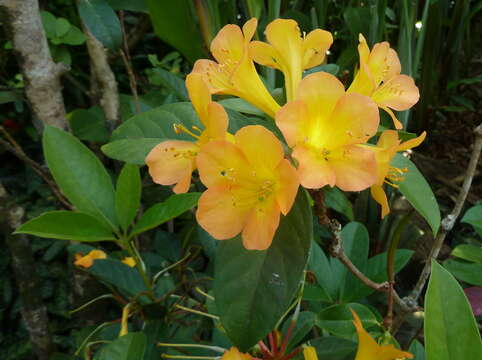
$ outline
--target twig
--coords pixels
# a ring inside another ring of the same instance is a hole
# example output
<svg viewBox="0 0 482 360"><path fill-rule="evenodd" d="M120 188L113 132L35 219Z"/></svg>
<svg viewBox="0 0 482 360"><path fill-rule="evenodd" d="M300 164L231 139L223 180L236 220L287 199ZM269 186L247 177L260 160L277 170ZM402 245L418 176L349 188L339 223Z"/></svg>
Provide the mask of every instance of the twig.
<svg viewBox="0 0 482 360"><path fill-rule="evenodd" d="M409 297L411 301L416 302L420 296L423 289L430 274L431 268L431 259L436 259L438 256L446 236L450 232L454 226L456 221L460 214L470 189L475 173L482 149L482 123L474 130L476 136L470 160L468 165L464 182L459 193L454 207L451 213L446 216L441 223L441 228L438 233L424 267L415 287Z"/></svg>
<svg viewBox="0 0 482 360"><path fill-rule="evenodd" d="M6 149L28 165L32 168L34 172L38 174L46 183L50 188L59 201L68 209L72 209L71 205L68 201L62 194L56 184L51 177L49 173L44 170L41 165L36 162L29 157L25 153L18 143L11 136L4 128L3 126L0 126L0 131L4 136L8 140L6 141L0 138L0 144L4 146Z"/></svg>

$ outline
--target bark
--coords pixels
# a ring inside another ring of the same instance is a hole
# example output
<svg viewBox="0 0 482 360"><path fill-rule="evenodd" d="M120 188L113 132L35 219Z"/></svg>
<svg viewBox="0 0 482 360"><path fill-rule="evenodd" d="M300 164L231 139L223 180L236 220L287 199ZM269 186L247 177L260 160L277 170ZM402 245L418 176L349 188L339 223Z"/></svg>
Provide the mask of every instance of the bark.
<svg viewBox="0 0 482 360"><path fill-rule="evenodd" d="M54 63L52 59L40 17L38 0L0 0L0 8L5 14L5 25L19 64L25 83L26 94L34 115L45 125L49 125L64 129L68 128L67 124L60 77L67 69L65 65Z"/></svg>
<svg viewBox="0 0 482 360"><path fill-rule="evenodd" d="M0 183L0 210L2 221L2 227L6 236L6 244L10 251L12 259L12 266L22 302L21 311L23 321L28 331L33 350L37 356L39 360L48 360L53 351L53 342L48 327L48 317L46 307L39 295L40 291L40 280L35 269L35 261L30 246L29 238L25 235L11 235L12 231L18 227L22 222L24 214L24 209L16 204L6 205L11 202L3 186Z"/></svg>

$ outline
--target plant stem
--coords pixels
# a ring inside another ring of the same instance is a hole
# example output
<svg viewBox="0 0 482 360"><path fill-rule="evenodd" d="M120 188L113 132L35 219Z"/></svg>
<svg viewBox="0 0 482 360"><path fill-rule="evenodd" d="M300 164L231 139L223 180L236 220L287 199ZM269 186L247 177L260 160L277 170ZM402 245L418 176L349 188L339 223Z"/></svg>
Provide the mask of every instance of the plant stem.
<svg viewBox="0 0 482 360"><path fill-rule="evenodd" d="M146 272L145 266L139 254L133 245L131 239L127 239L120 237L120 241L126 245L126 249L131 257L133 257L135 261L137 270L138 270L147 288L147 294L151 300L155 301L155 298L152 285L150 281Z"/></svg>

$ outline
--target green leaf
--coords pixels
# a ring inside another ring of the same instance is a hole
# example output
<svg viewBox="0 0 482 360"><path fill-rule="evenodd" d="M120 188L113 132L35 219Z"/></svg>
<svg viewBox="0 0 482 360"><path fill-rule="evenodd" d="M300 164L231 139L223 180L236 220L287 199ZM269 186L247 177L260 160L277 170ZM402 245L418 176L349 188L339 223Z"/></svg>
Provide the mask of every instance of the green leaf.
<svg viewBox="0 0 482 360"><path fill-rule="evenodd" d="M405 196L410 203L426 220L432 229L434 236L437 234L441 220L439 207L435 197L429 185L423 176L414 164L407 158L400 154L397 154L393 159L391 164L399 169L407 168L408 172L404 174L404 179L398 183L400 192Z"/></svg>
<svg viewBox="0 0 482 360"><path fill-rule="evenodd" d="M106 47L112 50L116 50L120 47L122 40L122 34L119 19L114 11L105 0L79 0L78 5L79 14L82 21L90 32Z"/></svg>
<svg viewBox="0 0 482 360"><path fill-rule="evenodd" d="M68 32L60 39L63 44L76 46L74 45L81 45L85 42L86 38L85 36L80 29L75 26L71 25Z"/></svg>
<svg viewBox="0 0 482 360"><path fill-rule="evenodd" d="M223 326L234 345L245 351L261 339L274 328L275 324L286 310L295 295L300 283L307 259L312 237L312 215L306 191L300 190L294 205L289 214L281 219L280 224L270 247L264 251L254 251L245 249L239 236L219 243L216 257L214 287L216 306Z"/></svg>
<svg viewBox="0 0 482 360"><path fill-rule="evenodd" d="M328 259L324 252L317 243L313 240L312 245L310 253L310 257L308 263L308 269L312 271L315 275L318 283L325 291L330 297L330 302L337 298L339 289L339 285L334 279L332 274L332 270Z"/></svg>
<svg viewBox="0 0 482 360"><path fill-rule="evenodd" d="M192 5L190 0L167 1L150 0L146 0L146 2L156 35L169 44L181 52L189 61L193 62L198 59L207 57L200 31L197 25L198 21L194 16Z"/></svg>
<svg viewBox="0 0 482 360"><path fill-rule="evenodd" d="M223 99L218 102L226 108L242 113L259 116L263 117L264 113L263 112L246 101L240 98L231 98L227 99Z"/></svg>
<svg viewBox="0 0 482 360"><path fill-rule="evenodd" d="M134 11L147 13L147 8L146 4L144 0L107 0L107 1L111 7L115 10L121 10Z"/></svg>
<svg viewBox="0 0 482 360"><path fill-rule="evenodd" d="M370 27L370 22L371 16L369 7L349 7L344 11L343 15L345 23L355 39L358 39L358 35L361 33L362 34L368 35Z"/></svg>
<svg viewBox="0 0 482 360"><path fill-rule="evenodd" d="M56 17L51 13L47 11L41 11L40 13L43 27L48 38L51 39L55 37L56 37Z"/></svg>
<svg viewBox="0 0 482 360"><path fill-rule="evenodd" d="M425 360L426 358L425 354L425 350L423 346L419 341L415 340L411 343L411 344L408 351L414 355L414 356L413 360Z"/></svg>
<svg viewBox="0 0 482 360"><path fill-rule="evenodd" d="M471 263L463 261L452 259L447 259L443 264L446 269L454 276L461 281L474 285L482 286L482 264Z"/></svg>
<svg viewBox="0 0 482 360"><path fill-rule="evenodd" d="M162 86L177 96L179 100L184 101L189 101L188 95L184 80L178 76L168 71L161 68L154 68L149 70L149 78L151 82L155 85Z"/></svg>
<svg viewBox="0 0 482 360"><path fill-rule="evenodd" d="M355 336L356 332L353 322L353 316L350 309L354 310L360 318L365 328L378 324L376 317L368 307L357 303L348 303L350 304L337 305L333 305L322 310L318 315L317 325L321 328L337 336L349 339L353 338Z"/></svg>
<svg viewBox="0 0 482 360"><path fill-rule="evenodd" d="M60 38L67 34L71 26L68 20L64 18L57 18L56 20L55 27L55 31L56 37Z"/></svg>
<svg viewBox="0 0 482 360"><path fill-rule="evenodd" d="M482 235L482 205L479 205L472 207L468 210L466 212L461 220L461 222L467 223L473 226L474 228L481 237Z"/></svg>
<svg viewBox="0 0 482 360"><path fill-rule="evenodd" d="M295 326L292 331L293 331L288 343L287 350L288 354L294 347L300 343L303 339L312 329L315 325L318 316L314 313L309 311L303 311L299 313L299 316ZM282 333L286 334L293 318L291 316L284 324Z"/></svg>
<svg viewBox="0 0 482 360"><path fill-rule="evenodd" d="M145 333L140 332L132 332L134 333L129 333L116 339L107 345L101 348L99 356L96 356L96 359L101 360L128 360L143 359L147 342Z"/></svg>
<svg viewBox="0 0 482 360"><path fill-rule="evenodd" d="M187 193L185 194L175 194L171 196L165 201L154 205L146 211L135 225L132 231L132 234L138 234L156 227L167 221L180 215L196 206L201 193Z"/></svg>
<svg viewBox="0 0 482 360"><path fill-rule="evenodd" d="M451 274L434 260L432 262L432 271L425 300L425 324L424 329L427 360L455 360L482 359L482 343L477 325L469 303L461 287Z"/></svg>
<svg viewBox="0 0 482 360"><path fill-rule="evenodd" d="M462 244L458 246L452 251L451 255L466 260L482 264L482 249L480 246L476 246L467 244Z"/></svg>
<svg viewBox="0 0 482 360"><path fill-rule="evenodd" d="M46 238L51 238L76 241L88 242L108 240L116 240L110 228L99 222L96 218L86 214L78 212L66 211L51 211L43 214L35 218L20 226L15 232L17 234L28 234Z"/></svg>
<svg viewBox="0 0 482 360"><path fill-rule="evenodd" d="M135 165L125 164L119 176L117 183L115 197L115 205L117 218L121 227L125 232L134 220L137 212L140 206L141 194L141 179L138 166Z"/></svg>
<svg viewBox="0 0 482 360"><path fill-rule="evenodd" d="M111 178L100 161L89 149L73 136L68 133L57 128L46 126L43 135L43 148L48 166L56 182L64 194L78 210L93 216L115 228L117 224L115 213L114 196L114 189Z"/></svg>
<svg viewBox="0 0 482 360"><path fill-rule="evenodd" d="M140 165L145 165L145 159L151 150L158 144L163 141L163 139L157 138L141 138L139 139L123 139L114 141L104 145L101 148L104 154L113 159L126 162L126 163Z"/></svg>
<svg viewBox="0 0 482 360"><path fill-rule="evenodd" d="M106 122L105 117L101 109L97 106L90 109L77 109L68 114L68 120L74 135L80 139L90 141L104 143L109 140L109 133L106 127Z"/></svg>
<svg viewBox="0 0 482 360"><path fill-rule="evenodd" d="M342 191L335 187L331 188L326 186L322 189L324 190L325 202L327 207L332 209L340 213L345 215L350 221L354 221L354 216L353 212L352 205L345 195Z"/></svg>
<svg viewBox="0 0 482 360"><path fill-rule="evenodd" d="M354 359L357 347L357 343L346 339L330 336L316 338L310 341L310 344L315 347L319 360L350 360Z"/></svg>

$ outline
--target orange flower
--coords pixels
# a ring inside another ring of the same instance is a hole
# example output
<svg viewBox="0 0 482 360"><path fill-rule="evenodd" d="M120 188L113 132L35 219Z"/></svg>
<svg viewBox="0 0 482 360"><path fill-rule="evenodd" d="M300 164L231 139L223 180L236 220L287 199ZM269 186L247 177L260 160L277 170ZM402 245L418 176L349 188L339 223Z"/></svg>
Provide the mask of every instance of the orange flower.
<svg viewBox="0 0 482 360"><path fill-rule="evenodd" d="M198 153L201 146L214 139L222 139L226 138L228 125L228 117L223 107L219 104L211 101L210 93L207 85L200 74L191 73L186 79L186 84L193 106L205 128L202 132L198 135L181 125L176 124L174 125L176 132L185 132L193 136L197 141L192 141L170 140L162 142L152 149L146 158L146 163L153 181L162 185L171 185L176 184L173 190L176 193L183 193L187 192L190 186L192 173L196 168L195 158ZM193 130L202 131L197 128Z"/></svg>
<svg viewBox="0 0 482 360"><path fill-rule="evenodd" d="M395 360L400 359L413 358L413 354L396 349L393 345L378 345L375 341L364 328L357 314L352 310L351 310L355 320L353 322L356 328L359 342L355 360Z"/></svg>
<svg viewBox="0 0 482 360"><path fill-rule="evenodd" d="M407 110L419 101L419 91L412 78L406 75L401 75L401 65L396 52L390 46L388 42L376 43L371 51L368 46L364 37L360 33L358 50L360 59L360 66L359 70L347 92L354 92L369 96L377 103L379 107L387 112L391 117L397 129L401 129L403 125L396 117L391 109L399 111Z"/></svg>
<svg viewBox="0 0 482 360"><path fill-rule="evenodd" d="M75 254L75 259L74 264L77 266L86 268L90 268L93 264L94 260L99 259L106 259L107 257L106 253L100 250L93 250L88 253L88 254L84 256L81 253Z"/></svg>
<svg viewBox="0 0 482 360"><path fill-rule="evenodd" d="M135 267L136 265L136 260L135 262L134 258L130 257L126 257L122 259L121 262L129 266L130 267Z"/></svg>
<svg viewBox="0 0 482 360"><path fill-rule="evenodd" d="M249 54L249 43L256 30L257 24L257 20L253 18L244 24L242 32L238 25L229 24L223 27L211 43L211 52L217 62L205 59L199 60L194 64L193 73L198 73L202 74L209 87L212 94L224 94L233 95L244 99L260 109L273 118L279 106L267 90L260 78Z"/></svg>
<svg viewBox="0 0 482 360"><path fill-rule="evenodd" d="M249 354L241 353L237 348L233 347L232 347L227 351L225 352L221 358L221 360L251 360L252 358Z"/></svg>
<svg viewBox="0 0 482 360"><path fill-rule="evenodd" d="M333 42L333 38L330 32L319 29L313 30L307 35L302 37L300 30L296 21L289 19L276 19L267 25L265 32L266 37L269 43L254 41L250 43L250 52L255 62L282 71L285 77L287 100L290 101L294 99L298 85L302 78L302 74L303 70L316 66L322 63L325 58L325 54Z"/></svg>
<svg viewBox="0 0 482 360"><path fill-rule="evenodd" d="M299 184L295 169L284 157L282 145L272 133L262 126L253 125L244 127L235 134L235 144L225 140L213 141L203 147L197 158L197 163L201 180L208 188L202 195L199 201L196 216L199 224L217 240L229 239L242 232L243 245L248 249L266 250L270 245L280 221L280 212L286 215L291 208L295 198Z"/></svg>
<svg viewBox="0 0 482 360"><path fill-rule="evenodd" d="M302 80L299 86L296 100L288 103L279 110L276 115L276 123L283 134L289 146L293 148L292 156L299 162L298 169L301 185L307 188L320 188L326 185L336 186L345 191L360 191L372 185L376 179L376 167L375 158L373 152L355 145L364 143L376 133L379 122L379 114L376 104L368 97L354 93L346 94L343 85L336 77L324 72L320 72L309 75Z"/></svg>
<svg viewBox="0 0 482 360"><path fill-rule="evenodd" d="M399 169L389 165L396 152L408 150L421 144L424 140L426 136L426 132L424 132L418 137L407 141L403 143L399 140L397 131L391 130L386 130L381 135L376 146L361 145L363 147L373 151L375 155L377 166L377 179L375 184L370 189L372 197L380 204L382 209L381 216L383 219L390 211L387 198L382 186L385 182L392 186L397 187L397 185L392 183L392 181L399 181L403 179L401 175L407 170L403 169Z"/></svg>

